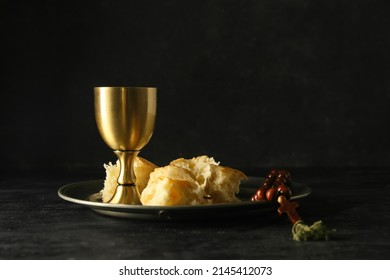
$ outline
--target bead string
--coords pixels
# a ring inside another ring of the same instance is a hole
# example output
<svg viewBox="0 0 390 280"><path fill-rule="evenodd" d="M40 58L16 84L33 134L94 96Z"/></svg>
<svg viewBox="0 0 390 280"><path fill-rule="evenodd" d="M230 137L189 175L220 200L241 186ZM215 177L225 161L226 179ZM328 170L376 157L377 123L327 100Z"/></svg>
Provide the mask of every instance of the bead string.
<svg viewBox="0 0 390 280"><path fill-rule="evenodd" d="M291 184L291 175L289 171L283 170L272 169L267 176L265 180L262 185L251 198L251 201L259 201L264 200L273 201L277 201L278 197L281 195L285 196L287 200L291 197L292 193L290 188Z"/></svg>

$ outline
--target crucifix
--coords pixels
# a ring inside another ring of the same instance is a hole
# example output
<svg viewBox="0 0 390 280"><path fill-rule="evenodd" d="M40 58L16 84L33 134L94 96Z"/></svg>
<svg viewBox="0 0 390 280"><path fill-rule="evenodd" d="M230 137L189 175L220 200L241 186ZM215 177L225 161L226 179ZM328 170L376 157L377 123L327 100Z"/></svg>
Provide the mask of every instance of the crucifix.
<svg viewBox="0 0 390 280"><path fill-rule="evenodd" d="M278 211L279 215L282 215L284 213L286 213L289 219L293 225L301 219L296 209L300 205L295 201L291 201L287 199L286 198L285 196L281 195L277 199L280 205L279 209L278 207Z"/></svg>

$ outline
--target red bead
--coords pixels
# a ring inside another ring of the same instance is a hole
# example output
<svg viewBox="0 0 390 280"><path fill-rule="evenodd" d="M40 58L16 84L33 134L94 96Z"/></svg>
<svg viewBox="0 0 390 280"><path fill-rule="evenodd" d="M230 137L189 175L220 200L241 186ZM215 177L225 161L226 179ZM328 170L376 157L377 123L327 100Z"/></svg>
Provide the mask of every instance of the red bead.
<svg viewBox="0 0 390 280"><path fill-rule="evenodd" d="M266 193L269 188L261 187L262 188L258 189L257 193L256 193L260 200L264 200L268 199L266 197Z"/></svg>
<svg viewBox="0 0 390 280"><path fill-rule="evenodd" d="M292 194L290 188L289 188L285 185L279 185L277 188L277 196L278 196L282 195L286 197L286 199L289 199L290 198Z"/></svg>
<svg viewBox="0 0 390 280"><path fill-rule="evenodd" d="M271 188L269 189L268 189L266 193L266 197L268 201L275 201L277 197L277 189L275 188Z"/></svg>

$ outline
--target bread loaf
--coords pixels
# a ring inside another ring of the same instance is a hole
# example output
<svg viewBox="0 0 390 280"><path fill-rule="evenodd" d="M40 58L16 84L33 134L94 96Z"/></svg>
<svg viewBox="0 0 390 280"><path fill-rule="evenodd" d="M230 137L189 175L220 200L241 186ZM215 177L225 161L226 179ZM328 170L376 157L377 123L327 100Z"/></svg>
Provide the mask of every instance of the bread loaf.
<svg viewBox="0 0 390 280"><path fill-rule="evenodd" d="M201 156L190 159L179 158L173 161L168 165L164 167L158 167L154 164L140 157L136 158L134 164L134 170L136 178L136 183L141 195L141 203L144 205L158 205L163 206L186 205L197 205L213 203L227 203L239 201L237 195L241 181L247 179L246 175L241 171L228 167L222 166L211 157L205 156ZM104 182L104 187L101 192L103 202L109 202L115 192L120 168L118 160L114 166L112 163L104 164L106 171L106 179Z"/></svg>

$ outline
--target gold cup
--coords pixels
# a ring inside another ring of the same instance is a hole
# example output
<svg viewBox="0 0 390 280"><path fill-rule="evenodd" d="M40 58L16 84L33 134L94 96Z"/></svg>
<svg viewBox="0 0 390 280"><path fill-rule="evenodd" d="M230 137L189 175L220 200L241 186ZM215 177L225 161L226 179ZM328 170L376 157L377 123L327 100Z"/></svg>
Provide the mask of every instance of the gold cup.
<svg viewBox="0 0 390 280"><path fill-rule="evenodd" d="M99 132L105 143L112 149L119 159L120 165L120 173L117 180L118 184L116 191L109 203L135 204L140 204L140 194L135 182L135 177L133 167L134 159L140 151L149 141L153 133L155 123L156 111L156 95L157 89L149 87L94 87L94 96L95 118Z"/></svg>

